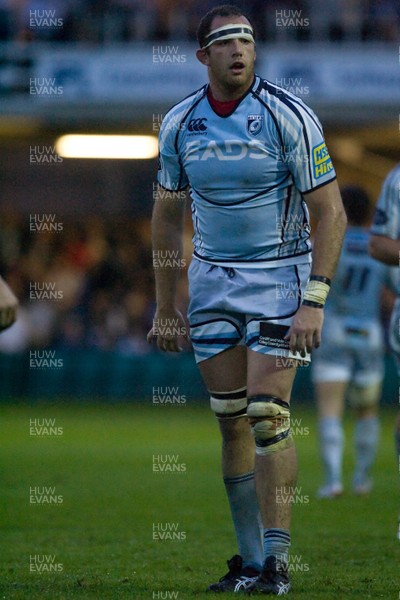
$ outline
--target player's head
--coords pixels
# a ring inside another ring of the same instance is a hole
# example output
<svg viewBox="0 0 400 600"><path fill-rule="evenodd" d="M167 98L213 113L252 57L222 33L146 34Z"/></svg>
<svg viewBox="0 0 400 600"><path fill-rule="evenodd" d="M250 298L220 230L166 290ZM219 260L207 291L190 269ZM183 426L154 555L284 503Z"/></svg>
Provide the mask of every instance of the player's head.
<svg viewBox="0 0 400 600"><path fill-rule="evenodd" d="M341 192L343 203L346 213L348 219L349 225L362 226L368 224L371 216L371 204L368 196L366 192L363 188L353 185L355 186L347 186L341 189Z"/></svg>
<svg viewBox="0 0 400 600"><path fill-rule="evenodd" d="M240 9L232 5L221 5L212 9L202 18L197 31L197 36L200 47L196 54L200 62L208 67L211 86L217 85L228 91L240 90L250 85L254 75L255 47L253 28L249 20Z"/></svg>

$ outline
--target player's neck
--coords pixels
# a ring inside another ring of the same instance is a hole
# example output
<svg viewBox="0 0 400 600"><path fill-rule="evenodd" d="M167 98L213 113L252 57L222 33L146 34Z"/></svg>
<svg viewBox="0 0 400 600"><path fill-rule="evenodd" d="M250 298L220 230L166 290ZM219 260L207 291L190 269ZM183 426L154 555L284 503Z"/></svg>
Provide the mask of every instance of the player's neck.
<svg viewBox="0 0 400 600"><path fill-rule="evenodd" d="M222 85L210 78L209 88L214 99L220 102L227 102L240 99L247 91L251 85L253 80L246 82L243 86L235 87L234 88Z"/></svg>

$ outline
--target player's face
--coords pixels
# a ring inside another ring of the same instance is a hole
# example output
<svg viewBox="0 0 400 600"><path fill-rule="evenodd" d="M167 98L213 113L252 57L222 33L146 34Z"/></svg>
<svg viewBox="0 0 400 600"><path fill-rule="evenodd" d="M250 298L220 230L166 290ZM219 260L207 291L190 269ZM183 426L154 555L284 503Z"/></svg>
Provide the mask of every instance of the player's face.
<svg viewBox="0 0 400 600"><path fill-rule="evenodd" d="M213 92L217 89L223 91L225 96L238 97L248 89L252 82L254 76L255 48L254 43L241 38L214 42L206 51L199 50L197 55L200 61L208 67L211 88ZM232 23L237 24L250 24L246 17L236 16L228 17L214 17L210 30Z"/></svg>

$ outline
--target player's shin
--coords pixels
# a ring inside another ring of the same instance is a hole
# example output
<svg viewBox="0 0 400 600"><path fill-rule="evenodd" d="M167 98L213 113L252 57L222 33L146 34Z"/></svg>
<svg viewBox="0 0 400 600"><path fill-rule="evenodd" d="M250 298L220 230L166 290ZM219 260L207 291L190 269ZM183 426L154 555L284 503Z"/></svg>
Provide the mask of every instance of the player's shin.
<svg viewBox="0 0 400 600"><path fill-rule="evenodd" d="M223 478L228 498L238 546L238 551L243 560L243 566L261 567L262 561L262 529L255 489L254 474L254 443L246 417L247 400L246 395L246 387L229 392L211 392L211 407L217 416L222 436L222 464Z"/></svg>
<svg viewBox="0 0 400 600"><path fill-rule="evenodd" d="M290 408L288 403L276 397L268 395L258 395L249 398L248 414L256 444L256 486L264 527L264 555L267 565L267 558L272 557L286 568L288 563L288 552L290 544L290 524L291 506L294 495L297 476L297 465L295 448L290 429Z"/></svg>

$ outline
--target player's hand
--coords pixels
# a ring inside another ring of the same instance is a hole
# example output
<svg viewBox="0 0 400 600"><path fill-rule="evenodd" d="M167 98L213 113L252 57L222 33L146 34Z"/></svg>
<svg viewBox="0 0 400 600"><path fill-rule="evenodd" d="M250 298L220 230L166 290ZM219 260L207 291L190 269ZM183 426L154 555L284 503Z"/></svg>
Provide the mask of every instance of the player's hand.
<svg viewBox="0 0 400 600"><path fill-rule="evenodd" d="M8 328L15 322L17 314L18 301L14 294L4 280L0 276L0 332Z"/></svg>
<svg viewBox="0 0 400 600"><path fill-rule="evenodd" d="M178 352L183 351L179 344L179 339L188 339L188 329L181 313L176 308L172 308L167 311L156 311L153 321L153 326L146 337L149 344L155 339L159 349L163 351Z"/></svg>
<svg viewBox="0 0 400 600"><path fill-rule="evenodd" d="M290 350L294 353L300 352L301 357L305 358L306 351L310 353L313 348L319 348L321 341L321 334L324 317L323 309L306 306L302 305L299 309L294 317L293 322L288 332L285 337L286 340L289 340Z"/></svg>

